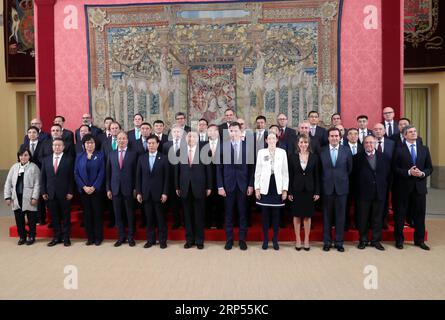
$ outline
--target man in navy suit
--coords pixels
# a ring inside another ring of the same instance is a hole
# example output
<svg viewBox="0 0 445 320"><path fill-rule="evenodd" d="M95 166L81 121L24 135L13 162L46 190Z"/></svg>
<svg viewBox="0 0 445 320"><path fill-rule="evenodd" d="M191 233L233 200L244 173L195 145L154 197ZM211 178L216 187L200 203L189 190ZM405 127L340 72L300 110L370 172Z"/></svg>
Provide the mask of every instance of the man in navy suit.
<svg viewBox="0 0 445 320"><path fill-rule="evenodd" d="M54 236L52 241L47 244L51 247L63 242L66 247L70 246L71 215L70 212L74 189L74 163L72 157L68 154L64 153L64 141L60 138L55 138L52 143L53 149L53 153L46 157L42 162L41 179L41 193L44 200L48 202L48 207L51 215L54 232Z"/></svg>
<svg viewBox="0 0 445 320"><path fill-rule="evenodd" d="M233 214L235 203L237 204L239 220L239 245L241 250L247 250L246 238L247 232L247 211L246 213L247 196L253 195L253 180L254 172L253 149L248 155L248 149L245 142L241 141L241 130L240 125L236 122L232 122L229 128L231 141L224 141L222 146L220 163L217 167L217 178L218 194L225 198L225 213L226 235L226 241L225 250L231 250L233 245Z"/></svg>
<svg viewBox="0 0 445 320"><path fill-rule="evenodd" d="M144 120L142 115L139 113L138 113L134 115L133 119L134 129L128 131L128 139L130 144L134 144L133 143L141 138L141 126Z"/></svg>
<svg viewBox="0 0 445 320"><path fill-rule="evenodd" d="M134 241L135 229L134 198L135 188L135 179L137 160L137 154L128 148L128 134L122 131L117 135L118 149L110 152L106 166L106 187L108 200L112 200L116 224L117 224L119 236L118 240L113 246L118 247L124 243L126 238L125 234L124 215L121 208L125 207L126 216L128 225L128 242L131 247L135 246L135 239Z"/></svg>
<svg viewBox="0 0 445 320"><path fill-rule="evenodd" d="M319 126L319 113L316 111L310 111L308 114L308 118L310 125L310 136L312 140L318 140L319 145L322 147L326 145L328 143L327 138L327 133L325 128Z"/></svg>
<svg viewBox="0 0 445 320"><path fill-rule="evenodd" d="M64 128L65 120L64 116L58 115L54 118L53 122L54 124L58 124L61 126L62 130L62 138L65 143L69 143L70 145L74 145L74 136L73 132L69 130Z"/></svg>
<svg viewBox="0 0 445 320"><path fill-rule="evenodd" d="M161 120L155 120L153 123L153 132L158 138L159 142L158 151L162 153L163 149L163 144L167 142L168 140L168 135L164 134L164 128L165 126L163 121Z"/></svg>
<svg viewBox="0 0 445 320"><path fill-rule="evenodd" d="M224 122L219 125L219 130L220 138L222 141L229 138L229 129L230 123L231 123L235 120L236 116L236 115L233 109L228 108L228 109L225 110L224 117ZM224 133L225 131L227 134L227 136L225 138Z"/></svg>
<svg viewBox="0 0 445 320"><path fill-rule="evenodd" d="M324 147L321 152L320 156L322 167L322 182L324 199L323 200L323 233L324 251L329 251L332 243L331 235L332 219L335 215L335 247L340 252L344 252L343 242L345 218L346 203L349 190L349 176L352 172L353 162L351 151L346 147L340 144L340 131L336 128L330 128L327 133L328 137L329 145Z"/></svg>
<svg viewBox="0 0 445 320"><path fill-rule="evenodd" d="M44 161L42 160L53 153L53 143L54 139L58 138L62 139L62 128L61 126L57 124L53 124L51 127L51 138L46 140L42 142L42 146L40 150L38 155L40 163ZM71 143L67 142L64 142L64 150L63 152L71 157L74 157L75 153L74 147Z"/></svg>
<svg viewBox="0 0 445 320"><path fill-rule="evenodd" d="M31 120L31 122L30 126L33 126L37 128L38 130L38 138L39 142L42 142L48 139L50 139L50 134L46 133L47 132L42 131L42 122L40 119L36 118L35 118ZM25 135L24 138L24 144L27 144L29 141L28 135Z"/></svg>
<svg viewBox="0 0 445 320"><path fill-rule="evenodd" d="M395 113L393 108L389 107L385 107L383 110L383 119L384 119L383 123L385 131L385 135L386 137L390 137L394 135L400 134L400 132L398 126L398 122L394 120Z"/></svg>
<svg viewBox="0 0 445 320"><path fill-rule="evenodd" d="M82 124L85 124L89 126L91 134L96 138L97 137L102 133L103 133L101 129L93 125L92 121L92 117L91 114L87 113L82 115ZM75 133L76 142L81 141L79 131L79 129L77 129Z"/></svg>
<svg viewBox="0 0 445 320"><path fill-rule="evenodd" d="M132 145L132 149L140 156L146 153L148 149L148 138L151 136L152 132L152 126L147 122L143 122L140 126L141 135L139 140L133 142Z"/></svg>
<svg viewBox="0 0 445 320"><path fill-rule="evenodd" d="M368 117L365 115L359 115L357 118L357 122L359 134L359 143L362 144L365 137L373 134L372 131L367 128L368 124Z"/></svg>
<svg viewBox="0 0 445 320"><path fill-rule="evenodd" d="M376 138L372 136L366 136L363 143L365 151L357 155L356 161L354 163L356 173L357 200L359 211L358 215L359 219L358 223L360 238L358 249L364 249L368 243L369 220L371 219L372 235L371 245L381 251L385 248L380 244L382 232L382 220L383 207L387 197L388 184L388 180L390 169L390 163L387 158L382 152L375 150L376 144ZM380 124L382 130L384 133L384 126Z"/></svg>
<svg viewBox="0 0 445 320"><path fill-rule="evenodd" d="M288 119L286 115L282 113L280 113L277 117L277 121L279 129L279 133L278 135L279 141L276 146L281 142L286 146L286 151L288 151L294 147L291 146L295 146L295 144L297 139L297 135L295 130L287 126L288 124Z"/></svg>
<svg viewBox="0 0 445 320"><path fill-rule="evenodd" d="M155 226L156 219L158 223L158 235L161 250L167 248L167 227L165 215L165 206L170 188L169 183L169 179L170 169L167 156L162 155L158 150L159 140L157 136L153 135L148 138L148 152L139 157L137 166L136 179L136 187L137 199L139 203L143 204L147 222L147 241L143 248L149 248L156 244Z"/></svg>
<svg viewBox="0 0 445 320"><path fill-rule="evenodd" d="M433 172L433 168L429 149L425 146L418 143L417 136L417 131L414 126L409 125L404 128L403 134L405 141L404 145L396 150L394 157L393 164L395 174L394 181L394 189L397 194L398 203L395 215L395 228L394 230L397 249L403 249L404 238L403 233L405 218L408 212L412 211L415 231L414 234L414 244L424 250L430 250L424 241L425 235L426 193L427 195L427 178Z"/></svg>
<svg viewBox="0 0 445 320"><path fill-rule="evenodd" d="M211 167L203 163L200 156L201 149L205 142L199 143L199 138L197 132L189 132L186 137L187 146L180 149L179 158L180 162L175 167L175 187L177 195L182 199L184 210L184 217L186 232L186 241L184 248L189 249L195 244L199 250L204 249L205 205L205 200L211 194L212 184L212 174Z"/></svg>
<svg viewBox="0 0 445 320"><path fill-rule="evenodd" d="M76 142L75 146L75 150L76 156L81 153L85 151L84 146L82 143L82 140L85 135L90 133L90 127L86 125L82 125L79 127L80 141Z"/></svg>

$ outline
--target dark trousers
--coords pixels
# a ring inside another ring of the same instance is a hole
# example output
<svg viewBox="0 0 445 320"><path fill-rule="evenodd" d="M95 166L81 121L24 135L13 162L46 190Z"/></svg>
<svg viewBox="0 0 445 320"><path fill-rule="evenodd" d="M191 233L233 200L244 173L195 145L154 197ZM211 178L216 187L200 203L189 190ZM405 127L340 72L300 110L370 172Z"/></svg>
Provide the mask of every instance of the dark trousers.
<svg viewBox="0 0 445 320"><path fill-rule="evenodd" d="M20 209L14 211L15 219L17 227L18 232L20 239L26 239L27 232L25 227L26 225L25 219L25 215L26 215L28 220L29 234L29 238L35 238L36 236L36 228L37 216L37 212L33 211L23 211Z"/></svg>
<svg viewBox="0 0 445 320"><path fill-rule="evenodd" d="M177 190L172 190L168 198L168 205L171 211L172 211L173 219L175 225L180 225L182 224L181 219L181 215L180 211L182 206L181 199L177 196L176 191Z"/></svg>
<svg viewBox="0 0 445 320"><path fill-rule="evenodd" d="M123 240L126 238L125 233L125 220L127 221L128 227L128 239L133 239L135 231L135 223L134 202L134 198L131 196L127 196L129 197L123 196L121 193L117 195L113 195L112 200L115 218L116 226L117 224L119 240Z"/></svg>
<svg viewBox="0 0 445 320"><path fill-rule="evenodd" d="M425 234L425 225L426 203L426 194L418 194L414 189L413 191L402 195L400 193L397 197L399 201L397 206L398 210L395 214L395 226L394 231L395 239L397 243L403 243L404 239L403 232L405 220L409 211L413 214L412 219L413 217L414 226L415 230L414 235L414 243L416 244L424 242Z"/></svg>
<svg viewBox="0 0 445 320"><path fill-rule="evenodd" d="M358 225L360 237L360 242L368 242L368 229L369 221L371 221L372 233L372 239L371 243L381 242L382 230L382 216L383 212L384 200L374 200L370 201L360 200L358 203L358 208L359 212L358 219Z"/></svg>
<svg viewBox="0 0 445 320"><path fill-rule="evenodd" d="M222 227L224 220L224 198L219 195L217 189L213 189L211 194L206 200L206 216L205 214L206 222L206 226L210 228L210 227L214 226L218 227Z"/></svg>
<svg viewBox="0 0 445 320"><path fill-rule="evenodd" d="M182 198L184 209L184 218L186 233L186 242L189 244L195 244L200 245L204 243L205 211L205 198L198 199L193 196L191 188L190 188L186 198Z"/></svg>
<svg viewBox="0 0 445 320"><path fill-rule="evenodd" d="M347 199L347 195L338 195L335 194L331 195L325 195L323 201L323 241L325 245L331 245L332 243L331 231L332 225L332 220L335 216L335 245L338 246L343 245L344 232L346 203Z"/></svg>
<svg viewBox="0 0 445 320"><path fill-rule="evenodd" d="M351 226L355 224L355 226L358 230L358 206L355 195L354 195L350 193L347 197L346 207L345 216L345 230L348 230ZM350 212L353 211L352 213Z"/></svg>
<svg viewBox="0 0 445 320"><path fill-rule="evenodd" d="M53 199L49 199L47 202L49 211L50 211L52 222L54 234L54 239L61 240L69 240L70 236L71 226L71 202L61 197L56 197Z"/></svg>
<svg viewBox="0 0 445 320"><path fill-rule="evenodd" d="M47 203L46 202L41 195L39 198L38 206L38 210L37 212L38 216L37 218L38 222L42 223L42 224L46 223L46 207Z"/></svg>
<svg viewBox="0 0 445 320"><path fill-rule="evenodd" d="M103 212L102 201L103 199L102 194L95 192L90 195L83 193L81 195L81 200L84 211L85 228L89 242L103 241Z"/></svg>
<svg viewBox="0 0 445 320"><path fill-rule="evenodd" d="M247 218L246 207L247 199L246 190L242 191L237 187L233 192L226 192L225 205L225 227L226 237L227 241L233 241L233 218L235 203L237 204L239 221L239 240L244 242L247 234Z"/></svg>
<svg viewBox="0 0 445 320"><path fill-rule="evenodd" d="M270 221L272 220L273 230L273 242L277 242L278 240L279 225L280 219L280 211L283 209L279 207L272 207L262 206L262 218L263 236L263 240L264 242L268 242L268 230L270 225Z"/></svg>
<svg viewBox="0 0 445 320"><path fill-rule="evenodd" d="M158 236L160 244L165 244L167 241L167 227L165 214L165 205L158 200L155 201L151 198L143 202L144 209L147 223L146 230L147 237L147 241L152 244L156 244L156 237L155 232L156 220L158 223Z"/></svg>

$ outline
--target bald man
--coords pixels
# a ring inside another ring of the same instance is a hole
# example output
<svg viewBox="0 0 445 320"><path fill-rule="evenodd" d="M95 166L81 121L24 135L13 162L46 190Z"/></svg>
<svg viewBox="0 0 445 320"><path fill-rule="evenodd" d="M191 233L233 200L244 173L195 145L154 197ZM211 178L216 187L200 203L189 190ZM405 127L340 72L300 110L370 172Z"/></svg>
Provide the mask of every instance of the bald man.
<svg viewBox="0 0 445 320"><path fill-rule="evenodd" d="M93 125L92 118L91 114L87 113L86 113L82 115L82 124L88 125L90 127L90 131L93 136L93 137L97 137L104 132L99 128ZM76 138L76 142L81 141L79 129L77 129L75 133Z"/></svg>
<svg viewBox="0 0 445 320"><path fill-rule="evenodd" d="M41 142L42 142L51 138L50 134L42 131L42 122L39 118L35 118L31 120L30 125L35 127L38 128L38 141ZM24 144L27 145L29 144L29 138L27 134L24 137Z"/></svg>
<svg viewBox="0 0 445 320"><path fill-rule="evenodd" d="M401 134L400 133L398 125L398 122L394 120L395 114L394 109L390 107L385 107L382 112L383 118L384 120L382 124L384 125L385 132L385 136L390 137L397 134Z"/></svg>

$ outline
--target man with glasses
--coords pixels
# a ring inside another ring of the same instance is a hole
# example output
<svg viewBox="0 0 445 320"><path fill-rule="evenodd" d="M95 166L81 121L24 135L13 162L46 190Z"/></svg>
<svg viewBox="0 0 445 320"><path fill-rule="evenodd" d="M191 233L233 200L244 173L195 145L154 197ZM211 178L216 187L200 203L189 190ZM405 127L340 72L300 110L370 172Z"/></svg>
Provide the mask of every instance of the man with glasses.
<svg viewBox="0 0 445 320"><path fill-rule="evenodd" d="M182 112L177 112L175 115L175 124L181 128L186 133L190 132L191 131L191 127L187 125L186 124L186 117L184 113Z"/></svg>
<svg viewBox="0 0 445 320"><path fill-rule="evenodd" d="M50 135L42 130L42 122L40 119L36 118L35 118L31 120L31 124L30 126L36 127L38 130L38 141L41 142L46 141L44 140L50 139ZM24 144L28 144L29 142L29 138L27 134L24 137Z"/></svg>
<svg viewBox="0 0 445 320"><path fill-rule="evenodd" d="M385 126L385 136L390 137L394 135L400 134L400 132L398 126L398 122L394 120L395 113L393 108L389 107L387 107L383 109L383 118L384 120L382 124Z"/></svg>
<svg viewBox="0 0 445 320"><path fill-rule="evenodd" d="M93 125L92 121L92 117L91 114L87 113L82 115L82 124L85 124L89 126L91 134L95 137L99 136L102 132L103 131L99 128ZM76 138L76 142L79 141L81 141L80 136L79 129L77 129L75 133Z"/></svg>
<svg viewBox="0 0 445 320"><path fill-rule="evenodd" d="M296 146L295 145L297 139L297 135L295 130L287 126L288 124L288 119L286 115L282 113L280 113L277 118L277 121L279 129L278 138L281 143L282 147L287 151L292 150L292 146Z"/></svg>
<svg viewBox="0 0 445 320"><path fill-rule="evenodd" d="M227 136L229 136L228 132L229 128L231 122L232 123L235 119L235 114L234 110L230 109L226 109L225 113L224 114L224 123L220 124L219 129L219 131L221 139L224 139L224 131L226 131L227 132Z"/></svg>
<svg viewBox="0 0 445 320"><path fill-rule="evenodd" d="M319 125L319 113L316 111L310 111L308 114L308 119L310 123L310 137L319 141L320 146L324 146L328 144L327 134L326 129L320 126Z"/></svg>

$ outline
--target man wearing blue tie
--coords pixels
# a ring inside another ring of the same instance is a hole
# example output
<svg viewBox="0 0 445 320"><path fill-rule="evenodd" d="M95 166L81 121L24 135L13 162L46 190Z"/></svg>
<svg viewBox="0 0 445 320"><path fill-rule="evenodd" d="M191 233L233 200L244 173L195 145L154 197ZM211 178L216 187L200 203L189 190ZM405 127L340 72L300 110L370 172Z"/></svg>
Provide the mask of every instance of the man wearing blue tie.
<svg viewBox="0 0 445 320"><path fill-rule="evenodd" d="M417 131L414 126L408 125L403 130L403 135L405 139L405 143L395 151L393 163L395 173L394 182L394 189L396 193L396 198L398 202L395 213L395 226L394 231L397 249L403 249L404 238L403 233L405 219L408 212L412 212L415 230L414 237L414 244L424 250L431 250L424 242L425 234L425 221L426 205L427 183L427 177L431 175L433 168L429 149L418 141Z"/></svg>
<svg viewBox="0 0 445 320"><path fill-rule="evenodd" d="M332 244L331 234L332 220L335 216L335 248L340 252L344 252L343 244L343 240L345 220L345 211L347 198L349 191L349 176L352 172L353 162L351 151L346 147L340 144L340 131L336 128L330 128L327 133L329 144L323 148L320 154L322 168L323 204L324 204L323 211L323 233L324 251L329 251Z"/></svg>

